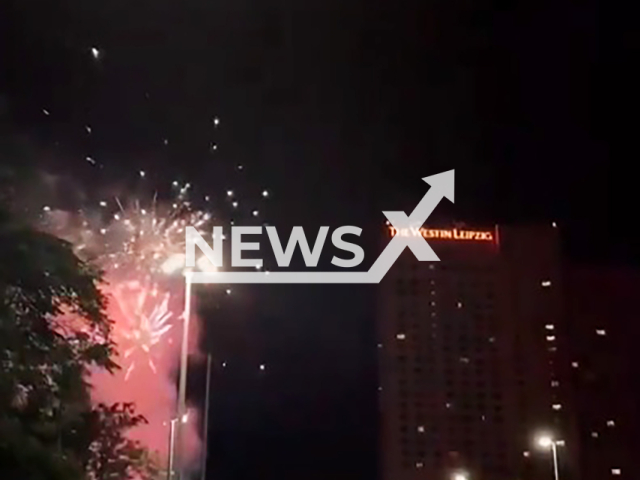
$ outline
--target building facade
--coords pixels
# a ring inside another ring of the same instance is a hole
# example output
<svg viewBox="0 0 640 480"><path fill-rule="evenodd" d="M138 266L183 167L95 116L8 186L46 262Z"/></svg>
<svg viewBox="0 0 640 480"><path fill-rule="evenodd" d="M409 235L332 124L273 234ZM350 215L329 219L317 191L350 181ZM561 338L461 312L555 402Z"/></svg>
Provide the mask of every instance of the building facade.
<svg viewBox="0 0 640 480"><path fill-rule="evenodd" d="M570 383L576 394L575 412L578 418L578 431L581 448L580 462L584 480L627 479L637 478L637 456L640 451L640 438L637 433L640 428L640 390L634 352L640 341L640 325L635 307L640 289L640 272L629 269L603 268L570 268L566 276L569 329L572 335L571 349L572 353Z"/></svg>
<svg viewBox="0 0 640 480"><path fill-rule="evenodd" d="M560 468L565 479L577 479L576 446L569 394L562 379L568 375L569 359L563 353L566 339L558 232L553 224L545 227L437 228L403 231L388 228L386 235L419 235L425 238L440 258L440 262L419 262L407 248L381 283L378 308L381 468L383 480L453 479L504 480L553 478L551 452L535 449L535 435L545 432L564 442L559 452Z"/></svg>

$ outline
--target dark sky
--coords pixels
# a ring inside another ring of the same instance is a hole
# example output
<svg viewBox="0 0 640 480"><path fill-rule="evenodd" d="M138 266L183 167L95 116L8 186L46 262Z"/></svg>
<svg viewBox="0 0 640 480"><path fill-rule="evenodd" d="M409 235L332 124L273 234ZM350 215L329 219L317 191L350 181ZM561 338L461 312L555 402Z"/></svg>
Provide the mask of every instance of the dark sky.
<svg viewBox="0 0 640 480"><path fill-rule="evenodd" d="M103 2L10 0L0 6L0 112L6 127L25 135L50 166L91 186L148 170L157 181L180 177L196 183L201 190L220 194L230 187L255 193L266 187L274 194L264 208L265 219L277 225L359 224L375 239L385 209L412 209L426 189L419 178L455 167L457 176L455 218L473 223L557 221L565 233L567 256L582 261L636 261L633 232L619 227L632 218L633 176L613 182L613 155L634 164L637 147L632 146L635 74L627 63L627 51L637 43L628 21L614 17L593 1L475 2L447 0L347 1L112 0ZM224 306L207 323L208 347L238 366L216 375L211 452L218 478L314 478L374 478L376 432L373 309L374 290L362 287L255 286L242 289L243 306ZM255 363L269 364L268 375L256 375ZM99 171L83 159L89 155L105 166ZM98 62L90 54L92 45L102 52ZM214 115L222 120L219 129L211 128ZM210 141L220 145L215 153L209 151Z"/></svg>

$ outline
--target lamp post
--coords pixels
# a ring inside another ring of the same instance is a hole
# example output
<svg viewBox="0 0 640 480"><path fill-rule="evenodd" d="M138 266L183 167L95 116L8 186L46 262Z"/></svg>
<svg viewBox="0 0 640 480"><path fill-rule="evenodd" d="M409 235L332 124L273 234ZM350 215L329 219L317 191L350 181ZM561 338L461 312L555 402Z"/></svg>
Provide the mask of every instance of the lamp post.
<svg viewBox="0 0 640 480"><path fill-rule="evenodd" d="M174 472L174 455L176 424L178 424L178 418L170 419L169 426L169 452L167 474L167 480L172 480ZM186 423L188 420L188 414L184 414L182 418L182 423Z"/></svg>
<svg viewBox="0 0 640 480"><path fill-rule="evenodd" d="M181 270L185 279L185 298L183 316L182 338L181 345L178 402L178 406L177 410L178 418L186 418L186 393L188 361L189 331L191 311L192 281L191 281L193 269L185 267L186 260L186 256L182 254L176 254L167 259L161 267L164 273L171 274ZM178 480L186 480L186 469L184 437L184 432L181 424L178 424L176 435L176 440L171 451L170 456L174 456L177 461ZM197 268L202 271L216 271L215 266L210 265L205 256L197 261Z"/></svg>
<svg viewBox="0 0 640 480"><path fill-rule="evenodd" d="M552 454L554 475L554 480L559 480L558 452L557 447L564 445L564 441L554 439L554 437L548 434L543 434L538 437L536 442L539 448L547 450L551 449Z"/></svg>
<svg viewBox="0 0 640 480"><path fill-rule="evenodd" d="M208 454L208 432L210 391L212 359L211 353L207 357L207 374L205 396L205 413L204 417L203 440L203 448L201 462L202 460L201 471L201 480L206 480L206 474Z"/></svg>
<svg viewBox="0 0 640 480"><path fill-rule="evenodd" d="M170 427L169 432L169 452L167 474L167 480L172 480L173 475L174 463L174 452L175 430L175 426L177 419L171 419L169 426Z"/></svg>

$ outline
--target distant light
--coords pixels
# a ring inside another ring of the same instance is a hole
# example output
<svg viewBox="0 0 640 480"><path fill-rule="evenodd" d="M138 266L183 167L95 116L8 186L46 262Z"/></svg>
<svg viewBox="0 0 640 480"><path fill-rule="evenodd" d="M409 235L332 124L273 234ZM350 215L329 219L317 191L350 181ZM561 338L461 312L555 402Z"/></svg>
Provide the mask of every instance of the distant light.
<svg viewBox="0 0 640 480"><path fill-rule="evenodd" d="M101 207L105 207L107 206L107 202L105 201L100 201L99 204Z"/></svg>
<svg viewBox="0 0 640 480"><path fill-rule="evenodd" d="M260 270L261 269L261 265L260 264L256 264L255 267L256 270Z"/></svg>
<svg viewBox="0 0 640 480"><path fill-rule="evenodd" d="M101 234L106 234L106 231L108 231L104 228L103 227L100 231Z"/></svg>
<svg viewBox="0 0 640 480"><path fill-rule="evenodd" d="M458 301L457 304L457 308L462 308L463 305L461 304L463 303Z"/></svg>
<svg viewBox="0 0 640 480"><path fill-rule="evenodd" d="M43 209L44 212L50 212L51 210L52 209L48 206L44 206Z"/></svg>
<svg viewBox="0 0 640 480"><path fill-rule="evenodd" d="M217 151L218 146L217 148L217 144L213 143L211 143L211 150L215 151L216 149Z"/></svg>
<svg viewBox="0 0 640 480"><path fill-rule="evenodd" d="M558 411L562 409L562 405L560 404L553 404L552 407L553 410Z"/></svg>
<svg viewBox="0 0 640 480"><path fill-rule="evenodd" d="M163 273L167 274L171 274L176 272L184 268L186 259L185 255L181 254L174 254L165 261L160 267Z"/></svg>
<svg viewBox="0 0 640 480"><path fill-rule="evenodd" d="M225 368L227 364L226 362L222 362L222 367Z"/></svg>
<svg viewBox="0 0 640 480"><path fill-rule="evenodd" d="M262 372L263 371L266 369L266 366L263 364L260 364L259 368Z"/></svg>
<svg viewBox="0 0 640 480"><path fill-rule="evenodd" d="M615 422L612 420L608 420L606 424L607 424L608 427L613 427L615 426Z"/></svg>
<svg viewBox="0 0 640 480"><path fill-rule="evenodd" d="M424 433L425 431L425 427L421 425L417 427L417 431L420 433Z"/></svg>
<svg viewBox="0 0 640 480"><path fill-rule="evenodd" d="M92 130L90 126L88 124L87 126L86 124L85 129L88 134L91 134L92 132Z"/></svg>
<svg viewBox="0 0 640 480"><path fill-rule="evenodd" d="M423 462L416 462L416 468L423 468L424 465Z"/></svg>
<svg viewBox="0 0 640 480"><path fill-rule="evenodd" d="M600 336L606 336L606 331L603 329L598 329L597 331L596 329L596 334Z"/></svg>
<svg viewBox="0 0 640 480"><path fill-rule="evenodd" d="M528 451L524 451L523 454L524 457L526 458L530 457L530 452Z"/></svg>
<svg viewBox="0 0 640 480"><path fill-rule="evenodd" d="M381 349L383 348L383 344L382 343L378 343L377 346L377 348Z"/></svg>
<svg viewBox="0 0 640 480"><path fill-rule="evenodd" d="M209 260L206 256L201 256L196 263L196 264L199 270L203 272L213 273L217 272L217 267L213 264Z"/></svg>
<svg viewBox="0 0 640 480"><path fill-rule="evenodd" d="M165 146L168 145L169 142L168 139L165 138L163 141L163 143Z"/></svg>
<svg viewBox="0 0 640 480"><path fill-rule="evenodd" d="M238 202L237 201L233 201L235 202L232 202L232 206L235 208L239 207L238 206Z"/></svg>
<svg viewBox="0 0 640 480"><path fill-rule="evenodd" d="M213 120L214 125L217 126L218 126L220 122L218 117L214 117Z"/></svg>
<svg viewBox="0 0 640 480"><path fill-rule="evenodd" d="M400 340L404 340L406 339L406 335L403 333L399 333L396 335L396 339Z"/></svg>
<svg viewBox="0 0 640 480"><path fill-rule="evenodd" d="M579 367L579 363L577 362L572 362L571 364L572 368L577 368Z"/></svg>
<svg viewBox="0 0 640 480"><path fill-rule="evenodd" d="M555 328L556 327L552 324L547 324L546 326L545 324L545 329L550 330L554 330Z"/></svg>
<svg viewBox="0 0 640 480"><path fill-rule="evenodd" d="M182 417L182 423L187 423L188 419L188 413L185 413Z"/></svg>
<svg viewBox="0 0 640 480"><path fill-rule="evenodd" d="M243 170L243 165L238 165L237 168L239 170Z"/></svg>
<svg viewBox="0 0 640 480"><path fill-rule="evenodd" d="M226 289L226 294L229 295L231 294L231 289Z"/></svg>
<svg viewBox="0 0 640 480"><path fill-rule="evenodd" d="M611 468L611 474L614 475L618 476L621 475L621 469L617 468L613 468L612 470Z"/></svg>
<svg viewBox="0 0 640 480"><path fill-rule="evenodd" d="M593 431L592 433L591 431L591 437L594 438L598 438L599 436L598 432Z"/></svg>
<svg viewBox="0 0 640 480"><path fill-rule="evenodd" d="M551 381L551 386L554 387L559 387L560 383L558 382L560 381L555 380Z"/></svg>
<svg viewBox="0 0 640 480"><path fill-rule="evenodd" d="M43 114L47 116L51 115L50 114L50 112L46 109L42 109Z"/></svg>
<svg viewBox="0 0 640 480"><path fill-rule="evenodd" d="M252 213L252 214L254 217L258 216L259 213L258 210L254 210Z"/></svg>
<svg viewBox="0 0 640 480"><path fill-rule="evenodd" d="M139 173L140 177L144 178L145 176L145 171L142 171L142 169Z"/></svg>
<svg viewBox="0 0 640 480"><path fill-rule="evenodd" d="M544 287L550 287L551 285L551 281L547 280L545 280L541 282L541 286Z"/></svg>
<svg viewBox="0 0 640 480"><path fill-rule="evenodd" d="M547 335L546 340L550 342L555 341L556 337L554 336L548 336Z"/></svg>
<svg viewBox="0 0 640 480"><path fill-rule="evenodd" d="M538 438L536 442L539 447L544 448L546 449L551 447L552 446L554 442L553 438L549 435L543 435L539 437Z"/></svg>
<svg viewBox="0 0 640 480"><path fill-rule="evenodd" d="M101 52L96 47L92 47L91 49L91 53L94 59L99 59Z"/></svg>
<svg viewBox="0 0 640 480"><path fill-rule="evenodd" d="M557 228L557 224L554 220L554 222L552 222L552 226L553 228Z"/></svg>
<svg viewBox="0 0 640 480"><path fill-rule="evenodd" d="M232 197L234 193L233 192L232 190L228 190L227 192L227 196Z"/></svg>
<svg viewBox="0 0 640 480"><path fill-rule="evenodd" d="M262 196L266 198L267 197L269 196L269 192L266 190L265 189L262 193Z"/></svg>
<svg viewBox="0 0 640 480"><path fill-rule="evenodd" d="M92 157L88 156L84 159L88 162L92 164L95 164L96 163L94 159Z"/></svg>
<svg viewBox="0 0 640 480"><path fill-rule="evenodd" d="M456 472L451 476L452 480L470 480L470 478L468 474L464 472Z"/></svg>
<svg viewBox="0 0 640 480"><path fill-rule="evenodd" d="M175 180L172 182L172 186L174 187L178 187L179 186L179 182Z"/></svg>

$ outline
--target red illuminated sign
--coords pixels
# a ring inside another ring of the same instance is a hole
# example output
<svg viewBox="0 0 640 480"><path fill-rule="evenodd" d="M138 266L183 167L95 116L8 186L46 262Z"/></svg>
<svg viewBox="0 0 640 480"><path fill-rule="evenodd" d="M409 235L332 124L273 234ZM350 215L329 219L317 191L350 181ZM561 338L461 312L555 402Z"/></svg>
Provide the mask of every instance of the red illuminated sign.
<svg viewBox="0 0 640 480"><path fill-rule="evenodd" d="M426 239L439 239L444 240L467 241L494 242L494 233L491 231L484 231L455 229L440 229L418 228L406 228L398 230L394 227L388 226L391 236L420 236Z"/></svg>

